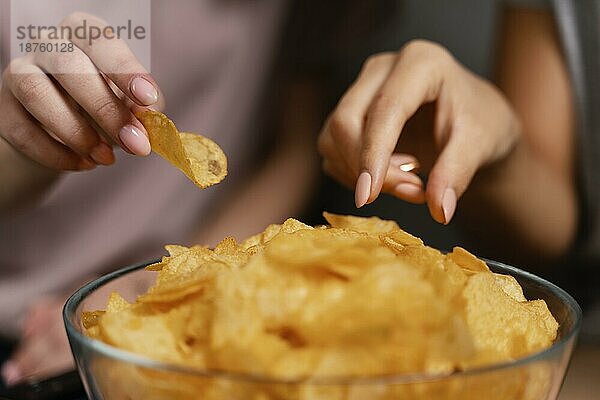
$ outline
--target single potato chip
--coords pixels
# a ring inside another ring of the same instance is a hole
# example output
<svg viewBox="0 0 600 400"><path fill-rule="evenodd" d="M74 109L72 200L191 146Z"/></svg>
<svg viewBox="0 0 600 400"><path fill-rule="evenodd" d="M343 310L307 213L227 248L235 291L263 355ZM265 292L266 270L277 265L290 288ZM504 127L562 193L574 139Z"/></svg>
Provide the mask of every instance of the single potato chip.
<svg viewBox="0 0 600 400"><path fill-rule="evenodd" d="M551 345L556 336L558 325L552 317L543 301L531 301L521 300L516 296L505 291L505 281L500 285L496 274L488 272L471 275L463 293L466 303L466 320L473 337L475 346L486 355L485 362L495 361L512 360L543 349Z"/></svg>
<svg viewBox="0 0 600 400"><path fill-rule="evenodd" d="M325 212L324 211L323 215L327 222L334 228L345 228L360 232L373 233L382 233L394 231L398 231L400 229L395 221L383 220L377 217L362 217L341 215Z"/></svg>
<svg viewBox="0 0 600 400"><path fill-rule="evenodd" d="M486 263L475 256L466 250L460 247L454 247L453 251L446 256L453 261L467 272L488 272L490 271Z"/></svg>
<svg viewBox="0 0 600 400"><path fill-rule="evenodd" d="M154 111L145 111L136 114L148 133L152 150L160 155L179 169L200 188L206 188L222 181L227 174L227 159L220 147L210 139L194 133L179 132L173 122L160 112Z"/></svg>

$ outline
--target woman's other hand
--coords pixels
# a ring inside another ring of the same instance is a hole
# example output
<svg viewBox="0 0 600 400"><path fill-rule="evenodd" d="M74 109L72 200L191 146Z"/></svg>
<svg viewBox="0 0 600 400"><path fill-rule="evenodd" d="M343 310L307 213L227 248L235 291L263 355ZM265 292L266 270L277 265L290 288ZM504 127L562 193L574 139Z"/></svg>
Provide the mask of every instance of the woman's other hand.
<svg viewBox="0 0 600 400"><path fill-rule="evenodd" d="M507 157L519 139L520 123L506 99L495 86L473 74L456 61L446 49L432 42L418 40L407 43L399 52L378 54L368 59L355 83L344 95L327 121L320 135L319 146L325 171L340 182L355 189L356 206L360 207L375 200L382 190L401 199L416 203L427 203L432 216L436 221L446 224L452 219L458 200L465 191L478 169ZM419 132L408 135L403 132L407 122L424 105L433 105L431 132ZM426 167L423 172L428 175L426 187L418 175L403 168L406 163L419 162Z"/></svg>

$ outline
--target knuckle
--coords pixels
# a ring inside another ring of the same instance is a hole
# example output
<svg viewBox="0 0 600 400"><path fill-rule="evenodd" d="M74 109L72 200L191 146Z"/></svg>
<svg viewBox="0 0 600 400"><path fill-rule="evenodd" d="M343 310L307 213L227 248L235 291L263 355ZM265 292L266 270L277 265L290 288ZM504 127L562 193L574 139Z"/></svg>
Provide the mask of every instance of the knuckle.
<svg viewBox="0 0 600 400"><path fill-rule="evenodd" d="M30 104L44 99L48 92L48 83L44 74L40 73L23 73L13 75L12 81L13 91L16 97L23 103Z"/></svg>
<svg viewBox="0 0 600 400"><path fill-rule="evenodd" d="M24 59L23 57L19 57L10 61L5 71L6 72L14 70L16 67L24 63Z"/></svg>
<svg viewBox="0 0 600 400"><path fill-rule="evenodd" d="M117 72L126 74L129 73L139 72L140 69L137 62L133 59L130 53L124 49L115 48L116 53L113 63L114 63L113 70Z"/></svg>
<svg viewBox="0 0 600 400"><path fill-rule="evenodd" d="M445 66L455 62L453 55L448 49L440 45L436 45L435 49L431 49L435 57L433 57L434 61L439 65Z"/></svg>
<svg viewBox="0 0 600 400"><path fill-rule="evenodd" d="M80 153L85 154L89 153L92 149L97 143L96 138L92 135L89 134L89 130L82 124L76 123L69 129L69 133L63 136L63 139L68 146L74 149Z"/></svg>
<svg viewBox="0 0 600 400"><path fill-rule="evenodd" d="M106 97L101 97L93 102L93 116L96 121L108 121L115 118L115 116L119 116L119 120L122 114L121 109L119 105L114 98Z"/></svg>
<svg viewBox="0 0 600 400"><path fill-rule="evenodd" d="M373 118L373 117L377 118L379 116L384 115L397 114L402 111L402 108L395 96L389 94L384 92L378 92L374 97L371 105L369 111L369 117Z"/></svg>
<svg viewBox="0 0 600 400"><path fill-rule="evenodd" d="M452 54L443 46L437 43L423 39L416 39L410 41L404 45L400 52L403 57L409 57L419 61L422 65L422 68L426 68L427 73L431 73L431 68L436 68L445 65L453 60Z"/></svg>
<svg viewBox="0 0 600 400"><path fill-rule="evenodd" d="M376 69L387 65L395 59L396 55L394 52L384 52L373 55L369 56L365 61L363 65L363 70L372 69Z"/></svg>
<svg viewBox="0 0 600 400"><path fill-rule="evenodd" d="M60 25L69 27L74 30L82 26L86 26L90 28L94 28L103 29L108 26L107 21L95 15L80 11L75 11L68 15L61 21ZM82 37L79 35L70 35L71 42L76 42L78 46L86 49L89 48L88 32Z"/></svg>
<svg viewBox="0 0 600 400"><path fill-rule="evenodd" d="M63 26L69 26L74 27L72 26L80 25L84 21L89 20L97 18L90 14L80 11L74 11L63 18L60 25Z"/></svg>
<svg viewBox="0 0 600 400"><path fill-rule="evenodd" d="M84 19L84 15L86 14L80 11L75 11L65 16L61 22L61 25L66 26L70 26L75 24Z"/></svg>
<svg viewBox="0 0 600 400"><path fill-rule="evenodd" d="M83 53L74 52L72 53L42 53L41 57L44 57L44 62L48 67L52 71L59 73L75 72L80 73L84 73L90 70L90 66L91 64Z"/></svg>
<svg viewBox="0 0 600 400"><path fill-rule="evenodd" d="M107 26L107 22L104 20L94 15L79 11L77 11L68 15L62 20L60 25L70 27L74 30L81 26L86 25L91 28L92 27L102 29ZM70 35L70 40L85 52L89 52L91 44L87 32L83 37L76 35Z"/></svg>
<svg viewBox="0 0 600 400"><path fill-rule="evenodd" d="M47 43L51 41L49 32L46 30L40 30L38 33L37 41L38 39L39 41L40 42Z"/></svg>
<svg viewBox="0 0 600 400"><path fill-rule="evenodd" d="M406 53L419 53L425 51L431 51L436 48L441 47L441 46L434 42L424 39L414 39L409 41L402 47L401 52Z"/></svg>
<svg viewBox="0 0 600 400"><path fill-rule="evenodd" d="M330 130L332 138L336 141L344 141L353 136L360 130L360 123L357 118L351 115L342 108L337 110L330 118Z"/></svg>
<svg viewBox="0 0 600 400"><path fill-rule="evenodd" d="M16 58L11 61L8 65L3 72L2 77L2 81L8 83L10 87L14 79L23 72L24 67L25 63L25 58L21 57L20 58Z"/></svg>

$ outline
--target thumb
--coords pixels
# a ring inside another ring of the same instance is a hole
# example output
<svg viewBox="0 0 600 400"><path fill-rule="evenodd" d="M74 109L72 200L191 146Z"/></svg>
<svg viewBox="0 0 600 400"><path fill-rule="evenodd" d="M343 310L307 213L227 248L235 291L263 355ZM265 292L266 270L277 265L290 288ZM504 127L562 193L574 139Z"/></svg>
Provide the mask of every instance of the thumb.
<svg viewBox="0 0 600 400"><path fill-rule="evenodd" d="M436 161L429 175L426 190L426 199L430 213L435 220L442 224L448 224L454 215L458 200L466 190L473 177L481 165L481 158L477 149L477 144L470 143L465 139L465 135L452 135Z"/></svg>

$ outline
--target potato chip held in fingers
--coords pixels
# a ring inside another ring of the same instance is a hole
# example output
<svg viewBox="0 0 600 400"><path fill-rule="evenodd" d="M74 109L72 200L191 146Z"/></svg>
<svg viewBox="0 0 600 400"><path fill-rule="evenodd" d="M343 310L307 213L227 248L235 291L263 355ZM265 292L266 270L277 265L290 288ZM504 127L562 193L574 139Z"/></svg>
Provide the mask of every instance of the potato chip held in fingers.
<svg viewBox="0 0 600 400"><path fill-rule="evenodd" d="M162 113L155 111L145 111L136 114L137 118L141 121L148 133L152 150L174 165L199 187L204 189L222 181L227 174L227 159L221 148L213 141L198 134L183 132L179 132L173 122Z"/></svg>

